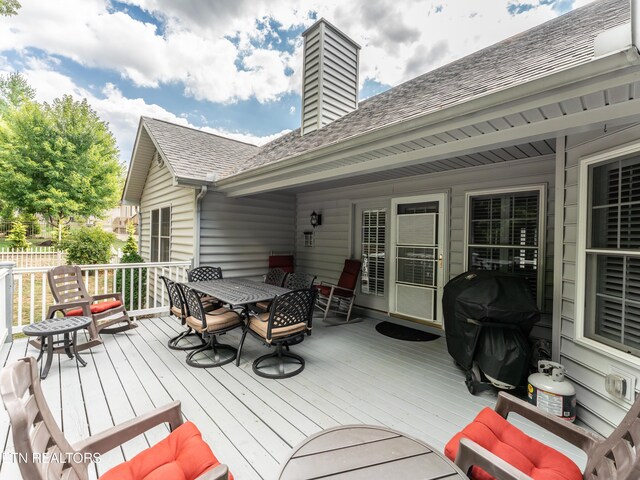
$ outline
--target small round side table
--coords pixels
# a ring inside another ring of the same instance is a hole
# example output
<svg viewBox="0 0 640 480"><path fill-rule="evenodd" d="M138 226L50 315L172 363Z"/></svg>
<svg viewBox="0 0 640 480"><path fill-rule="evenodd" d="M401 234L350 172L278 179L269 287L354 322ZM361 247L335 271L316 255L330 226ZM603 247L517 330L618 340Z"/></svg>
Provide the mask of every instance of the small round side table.
<svg viewBox="0 0 640 480"><path fill-rule="evenodd" d="M40 337L40 352L38 358L40 362L46 347L47 355L43 366L41 361L40 366L40 378L43 379L48 375L51 365L54 352L54 344L60 344L69 358L76 358L77 363L85 366L86 362L81 358L77 350L77 331L90 325L92 321L92 317L78 316L72 316L47 319L24 327L23 332L26 336ZM64 340L53 340L56 335L64 335Z"/></svg>

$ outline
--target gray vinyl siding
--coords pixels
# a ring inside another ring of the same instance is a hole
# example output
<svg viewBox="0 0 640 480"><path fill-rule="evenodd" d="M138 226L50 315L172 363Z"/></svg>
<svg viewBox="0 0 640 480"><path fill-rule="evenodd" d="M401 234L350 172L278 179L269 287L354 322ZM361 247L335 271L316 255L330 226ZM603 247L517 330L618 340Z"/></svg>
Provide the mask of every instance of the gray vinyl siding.
<svg viewBox="0 0 640 480"><path fill-rule="evenodd" d="M355 44L326 22L322 21L305 34L303 83L302 92L302 130L303 134L312 132L334 121L357 108L358 100L358 48Z"/></svg>
<svg viewBox="0 0 640 480"><path fill-rule="evenodd" d="M218 193L208 193L202 201L200 223L200 264L220 266L225 277L250 276L260 276L267 272L268 264L268 257L271 252L294 252L295 218L295 199L294 195L276 194L265 194L253 197L231 198Z"/></svg>
<svg viewBox="0 0 640 480"><path fill-rule="evenodd" d="M447 251L449 279L461 273L464 267L465 198L466 192L542 184L546 185L546 195L545 296L545 310L550 313L552 308L554 211L555 207L554 190L554 159L548 156L538 158L508 162L497 165L476 167L391 181L299 194L298 199L296 247L298 270L316 274L319 280L334 282L338 280L345 258L352 256L354 241L358 241L357 234L352 239L353 205L359 202L385 198L393 198L433 193L449 192L449 216L450 228ZM322 215L322 225L314 230L314 247L304 247L303 232L312 230L309 224L309 215L314 210ZM546 318L533 334L538 337L551 339L551 327L550 318Z"/></svg>
<svg viewBox="0 0 640 480"><path fill-rule="evenodd" d="M171 224L170 261L187 261L193 258L193 234L195 215L195 189L173 186L173 178L166 165L160 167L156 162L152 162L146 180L140 203L140 208L142 220L141 225L141 236L140 243L142 256L145 262L150 262L150 226L151 210L164 207L171 206Z"/></svg>
<svg viewBox="0 0 640 480"><path fill-rule="evenodd" d="M563 169L565 202L563 210L562 275L561 303L558 309L560 325L560 361L566 366L568 375L576 387L578 403L578 416L583 422L604 435L608 435L622 419L630 405L612 397L605 391L605 377L609 372L610 366L616 367L636 377L636 386L640 378L640 358L635 364L625 363L598 350L575 341L575 317L577 241L577 231L580 159L586 156L628 143L640 141L640 126L612 128L606 134L602 130L566 137L566 156L559 158L559 168Z"/></svg>

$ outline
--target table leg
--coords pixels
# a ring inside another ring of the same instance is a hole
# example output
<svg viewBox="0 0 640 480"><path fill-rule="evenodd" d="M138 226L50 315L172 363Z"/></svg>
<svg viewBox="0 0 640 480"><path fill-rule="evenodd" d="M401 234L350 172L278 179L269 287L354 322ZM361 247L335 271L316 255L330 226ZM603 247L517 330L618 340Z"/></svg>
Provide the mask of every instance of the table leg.
<svg viewBox="0 0 640 480"><path fill-rule="evenodd" d="M45 379L49 372L51 366L53 354L53 336L51 335L46 337L47 345L47 355L44 367L41 371L40 378ZM42 362L41 365L42 368Z"/></svg>
<svg viewBox="0 0 640 480"><path fill-rule="evenodd" d="M46 337L42 336L44 337L37 337L40 338L40 349L39 354L37 358L37 362L41 362L39 361L41 360L45 349L45 345Z"/></svg>
<svg viewBox="0 0 640 480"><path fill-rule="evenodd" d="M73 354L71 350L71 346L70 342L69 333L67 332L68 333L64 333L64 348L65 352L69 358L73 358ZM74 333L74 344L75 342L75 331Z"/></svg>
<svg viewBox="0 0 640 480"><path fill-rule="evenodd" d="M76 361L76 362L81 364L83 367L87 364L81 357L77 350L77 330L73 332L73 354L75 355Z"/></svg>

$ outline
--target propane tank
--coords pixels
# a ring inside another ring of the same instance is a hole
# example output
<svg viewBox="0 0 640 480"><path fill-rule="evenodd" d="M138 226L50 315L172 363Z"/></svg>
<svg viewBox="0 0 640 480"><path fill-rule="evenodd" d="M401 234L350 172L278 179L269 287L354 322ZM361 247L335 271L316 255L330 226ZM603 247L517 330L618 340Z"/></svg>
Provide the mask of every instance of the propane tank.
<svg viewBox="0 0 640 480"><path fill-rule="evenodd" d="M528 396L529 402L544 411L557 416L568 421L573 422L576 417L576 405L575 388L565 377L566 370L564 366L558 363L545 360L538 361L538 373L531 374L528 378Z"/></svg>

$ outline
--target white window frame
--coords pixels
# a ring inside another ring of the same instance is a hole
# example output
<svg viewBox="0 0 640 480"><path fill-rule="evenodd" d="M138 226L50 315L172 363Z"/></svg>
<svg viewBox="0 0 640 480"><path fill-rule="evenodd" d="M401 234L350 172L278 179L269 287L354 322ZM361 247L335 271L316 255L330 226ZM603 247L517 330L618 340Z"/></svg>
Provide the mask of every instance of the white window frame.
<svg viewBox="0 0 640 480"><path fill-rule="evenodd" d="M545 297L545 272L546 265L545 258L547 209L546 211L547 197L547 184L533 184L529 185L469 191L465 193L464 229L463 254L463 270L468 271L468 258L470 227L470 202L472 197L492 195L499 195L524 192L538 192L539 197L538 242L538 252L537 299L538 308L543 309Z"/></svg>
<svg viewBox="0 0 640 480"><path fill-rule="evenodd" d="M160 206L154 208L149 209L149 256L150 262L158 262L162 263L161 258L161 239L166 237L161 236L162 214L163 209L169 208L169 220L170 224L169 231L169 258L167 262L171 261L172 234L172 204ZM156 260L152 259L153 251L153 211L158 210L158 259Z"/></svg>
<svg viewBox="0 0 640 480"><path fill-rule="evenodd" d="M389 224L389 210L385 207L373 207L371 208L363 208L362 211L361 228L359 242L360 240L360 249L362 253L362 257L364 257L364 247L365 243L363 237L365 225L364 224L364 216L366 212L374 212L379 216L380 212L384 212L385 218L384 231L385 233L382 245L385 251L384 261L382 263L383 265L382 292L364 292L362 285L362 277L360 284L360 293L364 295L369 295L379 297L384 297L388 296L387 287L388 274L387 269L387 239ZM381 229L380 225L376 225L375 229ZM363 263L363 276L364 274L364 261ZM377 241L374 245L380 245Z"/></svg>
<svg viewBox="0 0 640 480"><path fill-rule="evenodd" d="M610 161L627 156L640 154L640 143L634 143L611 149L595 154L582 157L579 164L578 199L577 237L576 242L576 266L574 316L574 338L577 343L615 358L628 365L634 367L640 367L640 357L628 353L591 338L586 337L585 333L586 287L586 260L587 254L586 250L589 219L589 196L590 192L589 177L589 168L596 164ZM618 250L616 254L637 253L633 251L623 250Z"/></svg>

